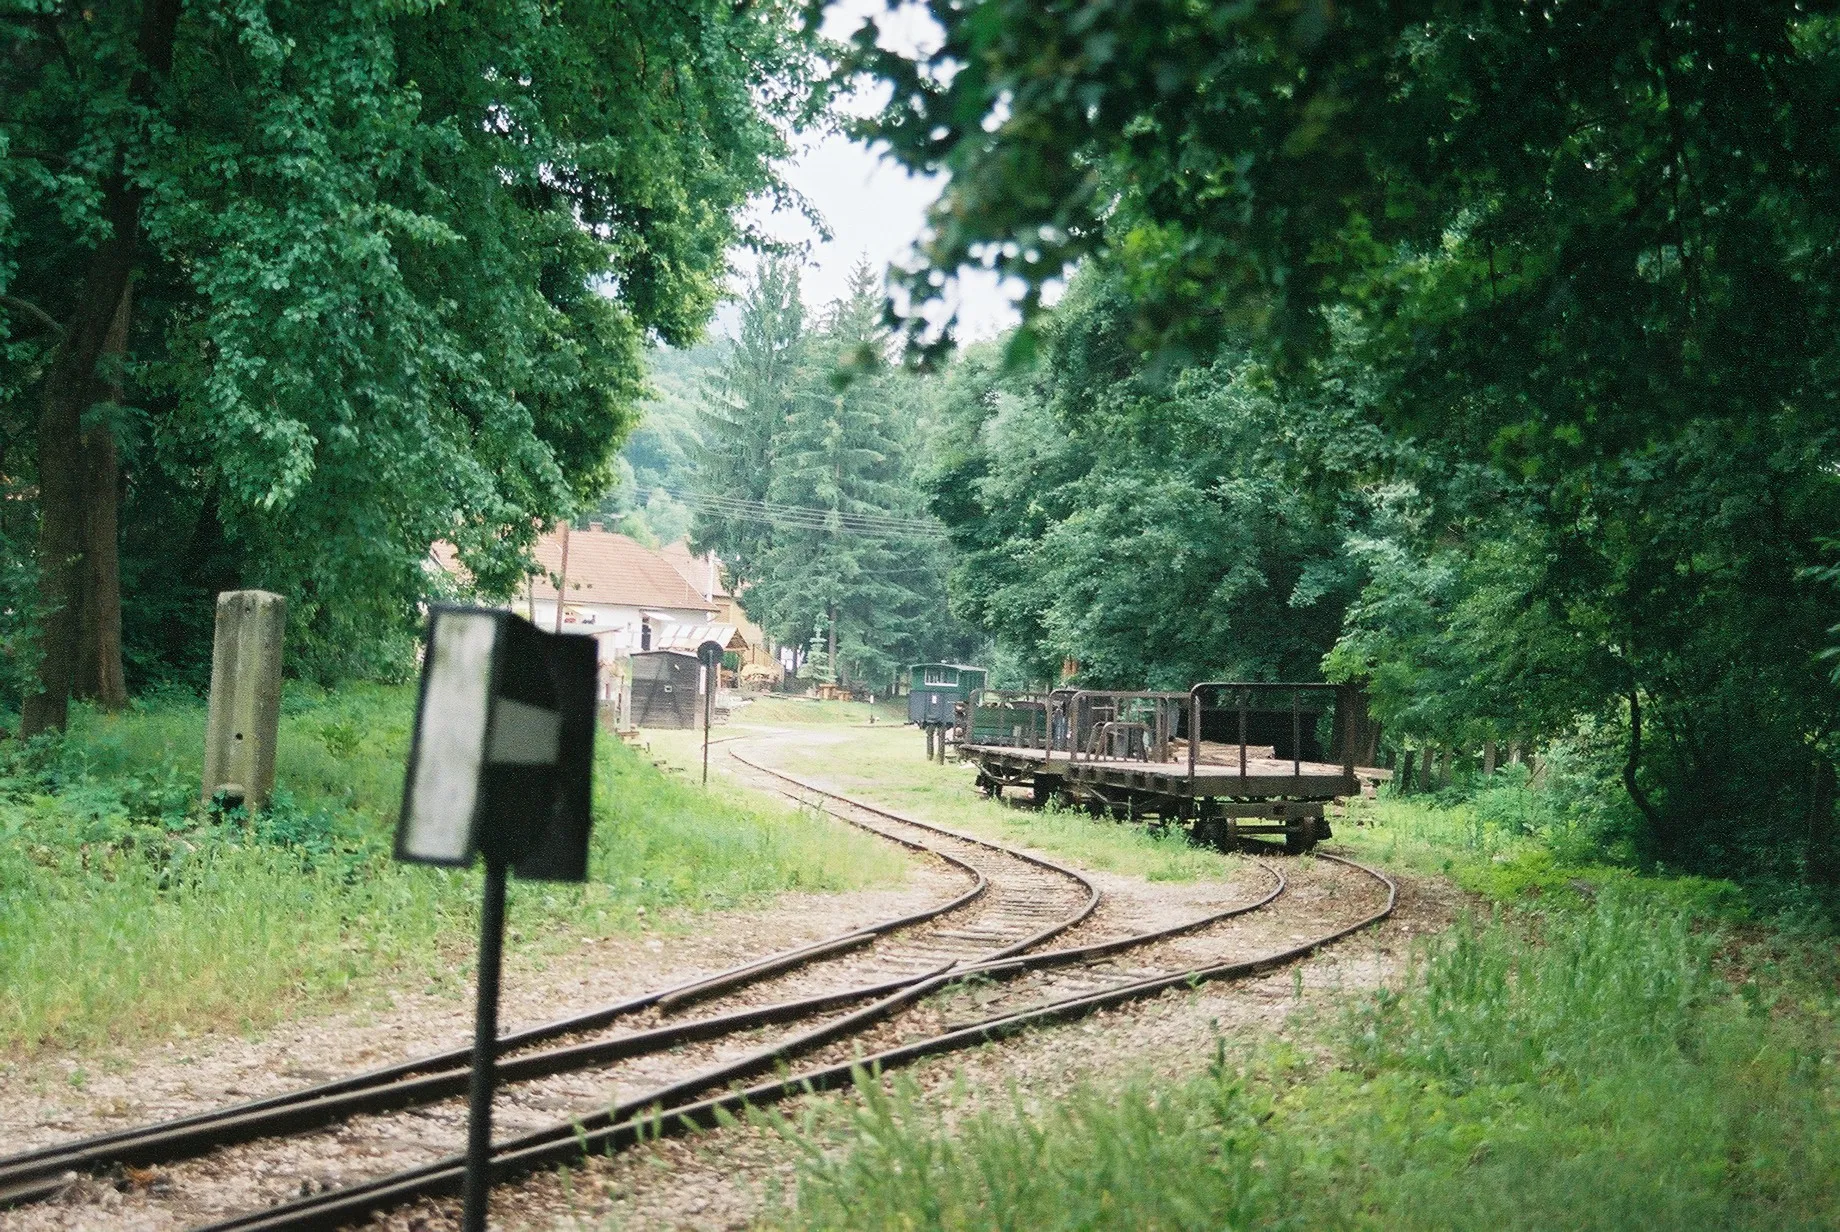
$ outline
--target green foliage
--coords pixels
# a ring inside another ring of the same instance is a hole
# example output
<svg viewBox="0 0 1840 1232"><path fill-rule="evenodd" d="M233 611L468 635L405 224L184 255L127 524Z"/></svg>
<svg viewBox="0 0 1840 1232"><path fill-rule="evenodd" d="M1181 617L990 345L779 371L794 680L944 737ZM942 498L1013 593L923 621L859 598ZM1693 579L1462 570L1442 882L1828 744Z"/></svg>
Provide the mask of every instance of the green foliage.
<svg viewBox="0 0 1840 1232"><path fill-rule="evenodd" d="M260 814L201 807L196 798L205 713L197 699L169 692L117 717L79 711L69 736L0 744L0 989L0 1040L19 1047L82 1045L181 1030L264 1023L304 1010L380 995L403 983L460 993L476 924L478 876L394 863L391 846L414 691L366 686L329 693L292 685L285 695L275 800ZM601 742L595 770L595 826L587 885L517 884L509 894L512 961L532 962L590 939L670 926L685 914L742 906L783 890L830 891L900 876L900 857L875 840L816 815L766 808L669 779L617 742Z"/></svg>
<svg viewBox="0 0 1840 1232"><path fill-rule="evenodd" d="M0 406L12 420L38 391L63 323L82 309L91 254L113 229L132 230L135 286L123 407L109 409L128 472L124 580L129 658L138 678L187 675L200 659L212 591L240 583L278 589L291 599L289 654L310 675L337 676L401 660L430 542L450 539L489 593L515 584L535 528L604 491L642 389L641 352L653 342L692 343L721 291L743 204L777 185L771 162L823 101L813 45L785 3L500 4L483 13L442 5L284 1L201 8L148 1L93 10L54 2L0 17ZM31 479L30 448L5 456L6 479ZM171 41L170 68L146 59L148 39Z"/></svg>
<svg viewBox="0 0 1840 1232"><path fill-rule="evenodd" d="M824 646L824 670L843 681L880 685L895 679L902 664L945 656L963 635L945 618L944 581L948 558L943 544L903 527L924 517L922 495L914 480L915 462L930 442L924 389L915 379L883 370L887 342L876 275L865 263L855 269L847 296L831 305L816 329L807 327L796 266L784 258L765 262L741 302L740 332L706 414L697 489L705 495L809 512L803 517L741 516L711 508L700 509L694 524L697 546L717 550L730 566L747 612L780 643L800 648L815 639ZM902 520L888 531L861 529L864 516Z"/></svg>
<svg viewBox="0 0 1840 1232"><path fill-rule="evenodd" d="M1284 1041L1252 1038L1193 1078L1096 1079L1036 1103L961 1108L898 1084L892 1097L868 1083L847 1121L801 1126L805 1160L789 1227L1035 1228L1040 1227L1467 1229L1824 1228L1840 1198L1840 1154L1831 1131L1840 1012L1831 988L1831 959L1797 967L1749 949L1738 958L1751 972L1735 989L1717 970L1732 958L1730 940L1646 894L1647 885L1531 921L1468 923L1421 947L1404 985L1298 1027L1330 1066L1315 1067ZM1820 951L1785 943L1806 960Z"/></svg>
<svg viewBox="0 0 1840 1232"><path fill-rule="evenodd" d="M1358 507L1347 490L1346 462L1331 451L1351 448L1356 428L1331 405L1284 404L1256 362L1231 349L1212 362L1187 367L1145 360L1128 342L1130 299L1116 279L1093 274L1078 279L1045 332L1039 364L1024 372L1006 372L992 350L971 353L942 378L946 429L930 478L934 508L950 528L960 555L952 577L954 610L991 631L1036 682L1056 679L1064 659L1079 662L1079 682L1114 687L1184 688L1200 678L1311 679L1340 628L1343 609L1360 583L1360 569L1343 549L1344 530Z"/></svg>
<svg viewBox="0 0 1840 1232"><path fill-rule="evenodd" d="M593 515L647 545L659 547L688 537L692 514L682 498L696 487L698 459L702 451L701 426L709 383L726 363L732 344L718 337L687 348L659 348L648 354L647 375L651 394L640 407L640 419L621 450L618 477Z"/></svg>
<svg viewBox="0 0 1840 1232"><path fill-rule="evenodd" d="M916 59L858 38L856 63L892 88L886 112L866 127L912 169L951 175L908 289L923 304L964 264L983 264L1039 287L1083 258L1121 290L1114 353L1128 351L1096 389L1120 391L1097 415L1108 426L1132 423L1133 367L1213 365L1242 350L1267 372L1276 411L1325 455L1304 460L1311 479L1359 497L1323 523L1349 535L1337 578L1365 579L1329 668L1340 679L1372 679L1376 714L1401 742L1469 746L1486 739L1546 742L1583 724L1621 728L1618 777L1646 859L1840 886L1839 687L1820 661L1833 623L1826 544L1840 536L1840 401L1833 381L1840 311L1840 162L1826 120L1840 97L1840 25L1797 4L1194 5L1180 0L1060 7L1000 0L930 7L944 33ZM1199 598L1158 572L1173 551L1204 553L1233 522L1185 522L1159 507L1143 536L1105 491L1081 491L1123 547L1139 546L1130 581L1112 581L1118 563L1076 544L1080 566L1113 564L1071 618L1055 614L1043 587L991 582L1026 571L992 558L963 600L1015 628L1008 636L1100 663L1109 679L1119 627L1157 627L1110 589L1129 592L1137 577L1185 617ZM1337 405L1362 433L1349 442L1368 465L1332 465L1326 443L1346 432L1311 408ZM1243 444L1226 476L1254 486L1270 472ZM1011 357L1059 343L1055 327L1035 320ZM1250 653L1218 627L1205 630L1212 661ZM1019 485L1031 495L1074 485L1046 472ZM1119 683L1150 683L1148 664L1121 663ZM910 314L910 341L927 342L922 312ZM1180 396L1160 392L1154 406L1171 416ZM1195 572L1233 581L1225 561ZM1270 565L1249 570L1271 583L1286 577Z"/></svg>

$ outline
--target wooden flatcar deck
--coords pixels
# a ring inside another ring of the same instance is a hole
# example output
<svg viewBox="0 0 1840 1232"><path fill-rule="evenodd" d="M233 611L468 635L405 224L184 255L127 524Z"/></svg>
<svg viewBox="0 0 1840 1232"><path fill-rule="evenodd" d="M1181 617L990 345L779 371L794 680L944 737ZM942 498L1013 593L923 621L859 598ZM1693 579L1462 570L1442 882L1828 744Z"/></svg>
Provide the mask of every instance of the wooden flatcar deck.
<svg viewBox="0 0 1840 1232"><path fill-rule="evenodd" d="M1012 780L1019 786L1024 777L1038 783L1037 794L1064 783L1155 794L1184 799L1237 800L1252 801L1282 799L1325 800L1358 794L1359 782L1340 765L1248 756L1243 777L1236 756L1226 765L1210 759L1196 766L1191 778L1186 761L1150 762L1138 760L1074 758L1065 752L996 745L963 745L960 755L976 762L985 773L997 781Z"/></svg>

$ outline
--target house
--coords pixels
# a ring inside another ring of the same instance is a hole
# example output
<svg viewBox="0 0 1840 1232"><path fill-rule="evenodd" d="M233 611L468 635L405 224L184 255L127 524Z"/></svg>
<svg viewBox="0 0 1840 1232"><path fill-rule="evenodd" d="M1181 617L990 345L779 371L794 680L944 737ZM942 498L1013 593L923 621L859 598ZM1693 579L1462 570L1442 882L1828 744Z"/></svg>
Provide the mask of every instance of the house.
<svg viewBox="0 0 1840 1232"><path fill-rule="evenodd" d="M687 541L679 540L662 548L658 554L671 563L688 584L699 591L716 609L715 623L733 627L744 645L738 652L740 659L739 677L761 683L781 679L784 671L774 648L762 629L748 618L736 595L728 590L722 576L722 562L713 552L693 556Z"/></svg>
<svg viewBox="0 0 1840 1232"><path fill-rule="evenodd" d="M606 662L646 648L668 627L709 624L722 607L691 585L665 557L626 536L606 530L596 521L585 530L572 530L566 526L539 536L532 551L541 572L531 575L522 591L506 605L544 629L555 629L561 581L562 631L594 635L602 642L600 658ZM436 544L432 554L435 564L451 573L463 574L451 544Z"/></svg>

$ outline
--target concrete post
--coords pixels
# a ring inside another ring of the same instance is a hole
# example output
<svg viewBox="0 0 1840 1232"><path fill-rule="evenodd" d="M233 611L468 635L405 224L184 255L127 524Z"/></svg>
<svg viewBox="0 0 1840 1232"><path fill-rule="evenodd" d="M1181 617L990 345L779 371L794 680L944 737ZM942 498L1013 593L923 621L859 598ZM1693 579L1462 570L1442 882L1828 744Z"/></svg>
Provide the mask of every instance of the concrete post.
<svg viewBox="0 0 1840 1232"><path fill-rule="evenodd" d="M273 790L280 701L282 648L286 606L284 597L257 589L220 593L216 613L212 679L206 737L202 797L207 801L219 793L254 808L264 806Z"/></svg>

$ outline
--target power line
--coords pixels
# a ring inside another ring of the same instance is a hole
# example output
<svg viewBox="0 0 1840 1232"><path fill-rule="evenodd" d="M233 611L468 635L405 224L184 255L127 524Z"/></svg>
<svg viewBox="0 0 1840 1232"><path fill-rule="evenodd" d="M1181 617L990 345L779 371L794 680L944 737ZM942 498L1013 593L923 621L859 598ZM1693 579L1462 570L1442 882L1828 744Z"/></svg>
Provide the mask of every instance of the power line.
<svg viewBox="0 0 1840 1232"><path fill-rule="evenodd" d="M841 531L864 537L904 537L942 540L947 535L944 526L932 519L907 517L879 511L848 512L817 507L790 505L710 493L698 493L663 487L667 495L700 511L722 518L762 522L785 529L824 531Z"/></svg>

